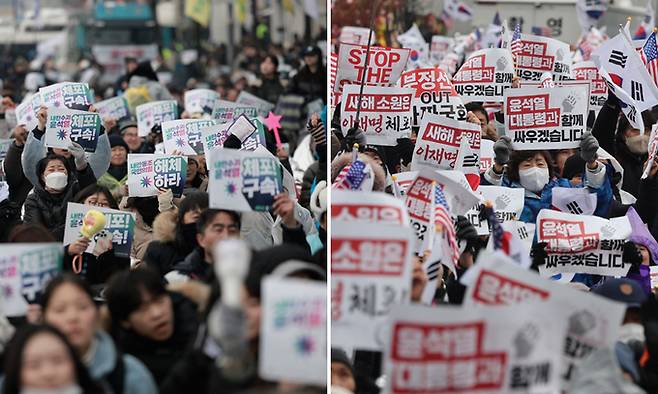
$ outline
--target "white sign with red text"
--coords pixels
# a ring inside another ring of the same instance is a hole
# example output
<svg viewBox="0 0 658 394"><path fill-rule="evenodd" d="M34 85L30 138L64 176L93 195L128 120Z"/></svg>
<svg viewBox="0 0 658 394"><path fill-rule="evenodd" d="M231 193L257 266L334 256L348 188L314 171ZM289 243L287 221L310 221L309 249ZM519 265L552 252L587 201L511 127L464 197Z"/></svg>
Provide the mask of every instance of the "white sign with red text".
<svg viewBox="0 0 658 394"><path fill-rule="evenodd" d="M366 68L366 60L367 46L343 43L339 47L339 63L336 82L334 89L335 92L341 92L344 84L360 84L362 80L366 85L377 86L389 86L396 83L405 68L410 53L410 49L397 49L381 47L371 47L368 56L368 65Z"/></svg>
<svg viewBox="0 0 658 394"><path fill-rule="evenodd" d="M381 192L355 191L337 189L332 190L331 211L332 219L333 223L340 221L348 222L353 224L362 223L369 223L385 225L397 225L406 227L410 225L406 207L400 199L396 198L389 194Z"/></svg>
<svg viewBox="0 0 658 394"><path fill-rule="evenodd" d="M452 81L458 94L470 101L479 101L498 102L503 101L504 91L512 87L512 81L514 74L514 65L510 51L500 48L481 49L472 53L453 77Z"/></svg>

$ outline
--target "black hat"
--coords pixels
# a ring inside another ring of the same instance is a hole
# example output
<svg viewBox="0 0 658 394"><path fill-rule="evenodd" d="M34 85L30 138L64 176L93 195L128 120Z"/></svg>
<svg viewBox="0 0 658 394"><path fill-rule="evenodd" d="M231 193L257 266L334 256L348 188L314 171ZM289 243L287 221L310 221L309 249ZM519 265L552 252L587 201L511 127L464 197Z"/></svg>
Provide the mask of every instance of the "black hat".
<svg viewBox="0 0 658 394"><path fill-rule="evenodd" d="M119 127L119 131L122 135L124 131L124 130L128 128L133 127L137 128L138 126L136 122L132 120L124 120L126 121L121 121L118 126Z"/></svg>
<svg viewBox="0 0 658 394"><path fill-rule="evenodd" d="M317 58L321 58L322 54L322 53L319 47L315 46L308 46L303 50L302 55L303 57L308 56L315 55L319 57Z"/></svg>
<svg viewBox="0 0 658 394"><path fill-rule="evenodd" d="M331 363L335 362L340 363L344 365L349 369L353 376L354 376L354 371L351 363L346 353L343 349L339 348L332 347L331 350Z"/></svg>
<svg viewBox="0 0 658 394"><path fill-rule="evenodd" d="M581 157L579 153L577 153L566 159L562 174L562 178L569 180L576 176L582 176L585 171L585 167L586 163Z"/></svg>
<svg viewBox="0 0 658 394"><path fill-rule="evenodd" d="M634 280L626 278L616 278L608 280L592 289L592 292L599 295L612 300L624 303L629 307L640 307L647 297L646 294L638 283Z"/></svg>
<svg viewBox="0 0 658 394"><path fill-rule="evenodd" d="M113 134L108 137L109 139L111 148L113 148L119 146L123 147L128 151L129 151L129 147L128 146L121 136L114 134Z"/></svg>

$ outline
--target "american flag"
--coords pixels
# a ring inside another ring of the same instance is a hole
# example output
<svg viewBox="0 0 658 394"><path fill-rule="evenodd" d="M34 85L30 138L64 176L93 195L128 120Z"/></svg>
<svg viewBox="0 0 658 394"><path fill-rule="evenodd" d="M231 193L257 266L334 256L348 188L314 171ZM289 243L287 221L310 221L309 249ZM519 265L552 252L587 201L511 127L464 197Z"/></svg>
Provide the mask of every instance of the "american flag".
<svg viewBox="0 0 658 394"><path fill-rule="evenodd" d="M494 250L500 250L509 256L510 250L510 246L511 234L504 231L501 225L496 216L493 208L485 206L484 211L487 219L489 223L490 229Z"/></svg>
<svg viewBox="0 0 658 394"><path fill-rule="evenodd" d="M520 24L517 23L513 33L512 38L510 44L510 51L511 49L513 59L516 61L516 57L518 52L522 51L522 45L520 28Z"/></svg>
<svg viewBox="0 0 658 394"><path fill-rule="evenodd" d="M368 174L366 171L366 163L360 159L356 159L352 164L344 167L334 181L331 188L338 189L358 190Z"/></svg>
<svg viewBox="0 0 658 394"><path fill-rule="evenodd" d="M539 36L550 37L552 37L553 33L553 31L550 27L545 27L533 26L531 30L532 34Z"/></svg>
<svg viewBox="0 0 658 394"><path fill-rule="evenodd" d="M656 40L656 36L655 32L652 32L647 39L643 46L640 54L643 61L648 72L651 76L655 84L658 86L658 46Z"/></svg>
<svg viewBox="0 0 658 394"><path fill-rule="evenodd" d="M441 226L445 235L448 244L450 255L449 254L450 260L455 268L457 265L460 254L458 245L457 244L456 235L453 221L450 215L447 201L441 187L437 185L435 187L435 204L434 215L435 227Z"/></svg>

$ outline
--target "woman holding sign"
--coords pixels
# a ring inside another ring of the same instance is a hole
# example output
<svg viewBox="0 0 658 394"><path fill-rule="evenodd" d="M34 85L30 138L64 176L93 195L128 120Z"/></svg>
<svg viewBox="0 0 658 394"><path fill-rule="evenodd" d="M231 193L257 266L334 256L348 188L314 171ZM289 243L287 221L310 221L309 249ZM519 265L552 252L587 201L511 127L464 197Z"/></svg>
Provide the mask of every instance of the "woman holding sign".
<svg viewBox="0 0 658 394"><path fill-rule="evenodd" d="M68 160L62 156L50 154L38 162L36 168L36 174L38 174L38 182L34 184L34 190L27 198L24 205L24 222L42 225L52 232L58 242L63 240L66 217L67 204L72 201L74 196L81 189L96 182L89 166L76 174Z"/></svg>
<svg viewBox="0 0 658 394"><path fill-rule="evenodd" d="M482 177L482 184L521 188L525 188L525 197L524 206L520 220L527 223L535 223L537 215L541 209L549 209L552 204L552 188L557 187L569 188L573 187L567 179L558 178L549 151L536 151L532 150L514 151L510 137L503 136L494 145L494 165L485 172ZM586 134L580 142L580 155L586 163L585 179L583 183L590 191L597 193L597 205L594 214L602 217L606 217L613 196L609 178L606 175L606 167L597 161L598 141L590 134Z"/></svg>

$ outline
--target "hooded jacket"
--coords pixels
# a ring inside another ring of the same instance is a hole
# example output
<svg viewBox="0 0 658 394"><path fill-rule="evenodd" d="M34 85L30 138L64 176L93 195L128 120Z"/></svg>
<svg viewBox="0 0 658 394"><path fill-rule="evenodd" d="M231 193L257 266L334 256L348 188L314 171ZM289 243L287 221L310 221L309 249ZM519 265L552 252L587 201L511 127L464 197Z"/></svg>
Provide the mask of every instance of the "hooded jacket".
<svg viewBox="0 0 658 394"><path fill-rule="evenodd" d="M78 171L77 175L72 171L68 173L67 184L63 192L56 194L52 194L46 191L42 185L38 182L34 184L34 191L27 198L24 205L24 212L23 219L24 223L40 224L49 230L55 237L59 241L63 241L66 218L67 206L73 199L79 190L94 183L95 179L89 165L82 171Z"/></svg>
<svg viewBox="0 0 658 394"><path fill-rule="evenodd" d="M198 319L196 309L196 305L186 298L176 293L168 293L172 301L174 324L174 331L171 337L164 341L155 341L141 336L133 331L120 330L117 336L117 345L125 352L135 357L145 365L159 385L164 381L170 370L183 355L190 342L194 337L198 326Z"/></svg>
<svg viewBox="0 0 658 394"><path fill-rule="evenodd" d="M155 270L162 276L171 271L175 264L183 260L193 250L196 245L181 245L177 242L178 226L178 214L176 210L171 210L160 213L153 222L153 239L148 246L144 255L143 261L150 267Z"/></svg>
<svg viewBox="0 0 658 394"><path fill-rule="evenodd" d="M97 331L95 335L96 348L90 362L87 366L89 372L92 378L102 382L106 385L108 377L115 369L119 355L112 339L109 335L102 331ZM145 366L141 362L131 355L122 354L123 368L123 394L157 394L157 387L152 376Z"/></svg>

